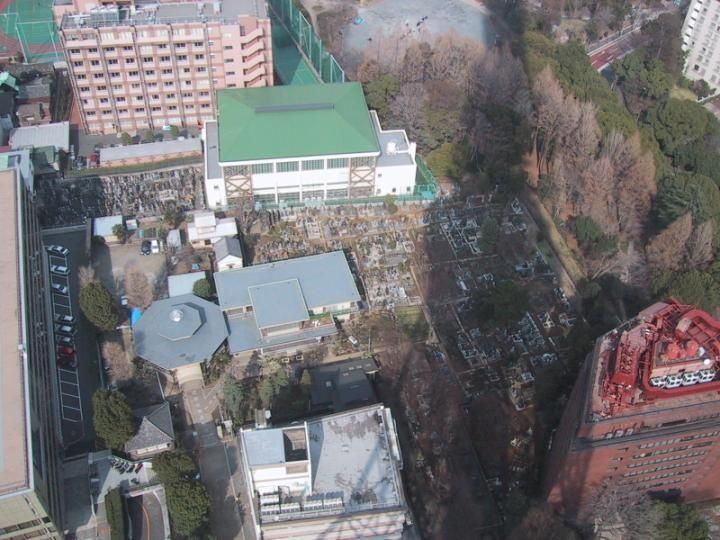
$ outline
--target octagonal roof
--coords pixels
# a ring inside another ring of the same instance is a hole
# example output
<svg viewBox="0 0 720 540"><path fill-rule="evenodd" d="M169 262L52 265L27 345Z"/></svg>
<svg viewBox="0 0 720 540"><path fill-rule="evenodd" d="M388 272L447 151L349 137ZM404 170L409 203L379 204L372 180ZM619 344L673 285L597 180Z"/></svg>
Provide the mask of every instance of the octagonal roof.
<svg viewBox="0 0 720 540"><path fill-rule="evenodd" d="M228 336L227 324L224 315L217 305L191 294L186 294L153 302L134 327L135 348L138 356L164 369L170 370L189 364L199 363L208 360Z"/></svg>

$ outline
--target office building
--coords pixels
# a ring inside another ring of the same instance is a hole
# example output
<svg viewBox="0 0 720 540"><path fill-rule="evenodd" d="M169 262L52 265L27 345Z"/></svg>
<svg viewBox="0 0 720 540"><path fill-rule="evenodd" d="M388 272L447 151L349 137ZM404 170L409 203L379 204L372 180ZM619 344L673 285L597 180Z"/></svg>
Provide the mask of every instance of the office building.
<svg viewBox="0 0 720 540"><path fill-rule="evenodd" d="M62 479L62 454L57 389L57 376L51 349L52 333L47 326L48 267L35 208L32 165L26 150L0 154L0 239L4 248L0 253L0 285L5 293L5 300L0 306L0 467L0 537L4 540L38 537L47 538L61 538L63 522Z"/></svg>
<svg viewBox="0 0 720 540"><path fill-rule="evenodd" d="M240 201L250 199L258 203L281 204L312 204L320 201L393 195L398 196L414 194L416 179L416 144L410 143L404 130L382 130L375 111L368 111L361 85L357 83L327 84L219 91L217 95L218 105L218 120L205 123L203 136L205 141L205 181L207 204L213 208L236 204Z"/></svg>
<svg viewBox="0 0 720 540"><path fill-rule="evenodd" d="M720 0L691 0L682 29L683 50L687 53L684 71L685 76L692 80L704 80L713 88L717 90L720 86Z"/></svg>
<svg viewBox="0 0 720 540"><path fill-rule="evenodd" d="M400 472L403 464L394 421L390 410L379 404L315 418L287 426L244 430L240 434L244 469L251 506L250 513L259 536L266 540L291 539L295 540L326 539L338 540L364 538L399 539L409 518Z"/></svg>
<svg viewBox="0 0 720 540"><path fill-rule="evenodd" d="M273 82L271 27L264 0L171 1L143 2L139 0L113 1L74 0L54 7L75 98L78 104L84 130L88 133L134 133L148 129L158 130L166 126L197 127L216 116L215 92L220 89L271 86Z"/></svg>
<svg viewBox="0 0 720 540"><path fill-rule="evenodd" d="M545 488L548 502L569 517L584 521L589 517L594 502L608 489L621 495L639 492L681 496L686 503L710 500L720 496L720 379L720 323L701 310L668 300L652 305L624 324L599 338L592 354L586 361L565 410L560 426L554 435L548 461Z"/></svg>

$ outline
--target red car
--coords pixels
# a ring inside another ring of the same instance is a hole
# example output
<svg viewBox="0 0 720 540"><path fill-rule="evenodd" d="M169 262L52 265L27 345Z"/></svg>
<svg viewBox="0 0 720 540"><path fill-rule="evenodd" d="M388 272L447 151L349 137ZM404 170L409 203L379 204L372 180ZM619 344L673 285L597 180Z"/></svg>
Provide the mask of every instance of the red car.
<svg viewBox="0 0 720 540"><path fill-rule="evenodd" d="M57 366L64 368L75 369L77 366L77 358L73 355L60 355L57 359Z"/></svg>
<svg viewBox="0 0 720 540"><path fill-rule="evenodd" d="M91 154L88 166L88 168L95 168L99 167L99 153L97 152L93 152L95 153Z"/></svg>
<svg viewBox="0 0 720 540"><path fill-rule="evenodd" d="M65 346L58 346L57 349L57 353L60 355L74 355L75 351L73 347Z"/></svg>

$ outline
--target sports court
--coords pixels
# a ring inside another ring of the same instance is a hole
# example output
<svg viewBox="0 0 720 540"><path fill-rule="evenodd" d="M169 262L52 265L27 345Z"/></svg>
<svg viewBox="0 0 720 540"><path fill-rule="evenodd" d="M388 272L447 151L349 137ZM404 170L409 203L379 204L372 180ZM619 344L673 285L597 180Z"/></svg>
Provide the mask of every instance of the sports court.
<svg viewBox="0 0 720 540"><path fill-rule="evenodd" d="M301 85L318 84L318 80L312 69L302 57L284 26L280 23L273 21L272 28L273 58L274 68L282 83L286 85Z"/></svg>
<svg viewBox="0 0 720 540"><path fill-rule="evenodd" d="M7 56L15 56L19 51L27 62L53 62L63 58L56 26L53 18L52 7L53 0L0 0L0 55Z"/></svg>

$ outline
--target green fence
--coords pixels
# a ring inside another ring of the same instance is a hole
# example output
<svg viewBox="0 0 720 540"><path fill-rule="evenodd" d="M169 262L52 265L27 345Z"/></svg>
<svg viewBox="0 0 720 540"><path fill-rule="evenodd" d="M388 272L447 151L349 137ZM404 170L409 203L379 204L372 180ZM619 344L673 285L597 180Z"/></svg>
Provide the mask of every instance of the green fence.
<svg viewBox="0 0 720 540"><path fill-rule="evenodd" d="M292 0L270 0L269 3L271 16L286 28L293 41L323 81L327 83L344 82L345 78L344 72L337 61L324 47L319 37L314 31L312 26L294 5Z"/></svg>
<svg viewBox="0 0 720 540"><path fill-rule="evenodd" d="M439 185L433 174L429 169L420 155L416 154L415 160L417 165L416 178L415 195L420 195L428 199L434 199L438 194L440 190Z"/></svg>

